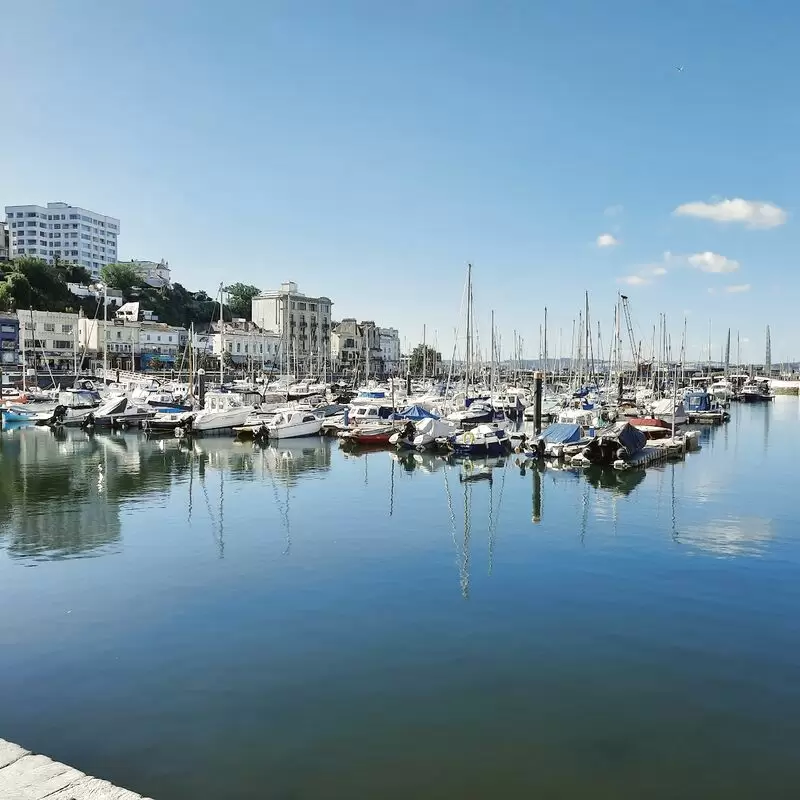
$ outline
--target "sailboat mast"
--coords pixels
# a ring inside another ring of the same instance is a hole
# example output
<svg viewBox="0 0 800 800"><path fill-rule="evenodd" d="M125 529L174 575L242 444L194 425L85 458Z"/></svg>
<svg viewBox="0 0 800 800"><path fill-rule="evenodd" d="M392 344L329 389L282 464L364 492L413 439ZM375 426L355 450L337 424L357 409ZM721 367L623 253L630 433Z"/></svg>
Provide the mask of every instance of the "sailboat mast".
<svg viewBox="0 0 800 800"><path fill-rule="evenodd" d="M466 332L467 336L466 343L466 369L465 373L466 383L466 397L468 399L470 383L472 359L473 355L472 350L472 288L471 279L472 265L468 263L467 294L467 313Z"/></svg>
<svg viewBox="0 0 800 800"><path fill-rule="evenodd" d="M770 327L768 324L766 327L766 344L765 365L765 369L766 377L769 378L771 374L771 346Z"/></svg>
<svg viewBox="0 0 800 800"><path fill-rule="evenodd" d="M219 291L220 311L220 316L219 320L220 324L220 390L224 382L224 355L225 351L224 330L223 305L223 284L220 283Z"/></svg>
<svg viewBox="0 0 800 800"><path fill-rule="evenodd" d="M495 382L495 334L494 313L494 309L491 312L491 334L490 373L490 399L493 395Z"/></svg>
<svg viewBox="0 0 800 800"><path fill-rule="evenodd" d="M546 305L544 308L544 378L546 384L546 379L548 367L548 350L547 335L548 321L547 319L548 313Z"/></svg>
<svg viewBox="0 0 800 800"><path fill-rule="evenodd" d="M426 379L427 369L427 356L426 333L426 326L427 325L423 324L423 351L422 374L422 378L423 384Z"/></svg>

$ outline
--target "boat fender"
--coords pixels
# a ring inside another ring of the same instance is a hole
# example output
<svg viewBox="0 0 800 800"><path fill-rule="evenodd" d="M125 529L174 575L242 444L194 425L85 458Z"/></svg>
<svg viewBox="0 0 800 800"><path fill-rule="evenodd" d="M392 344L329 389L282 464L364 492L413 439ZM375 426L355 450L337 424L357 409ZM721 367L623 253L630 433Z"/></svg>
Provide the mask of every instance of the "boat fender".
<svg viewBox="0 0 800 800"><path fill-rule="evenodd" d="M472 432L468 432L464 434L464 443L468 445L472 445L475 441L475 437L473 433Z"/></svg>

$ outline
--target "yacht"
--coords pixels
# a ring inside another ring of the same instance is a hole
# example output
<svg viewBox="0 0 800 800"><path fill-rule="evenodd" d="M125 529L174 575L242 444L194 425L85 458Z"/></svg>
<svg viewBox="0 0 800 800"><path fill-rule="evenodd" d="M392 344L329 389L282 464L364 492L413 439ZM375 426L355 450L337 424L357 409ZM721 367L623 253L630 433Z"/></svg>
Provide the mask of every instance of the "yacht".
<svg viewBox="0 0 800 800"><path fill-rule="evenodd" d="M323 418L313 412L293 409L287 409L277 413L273 419L265 425L267 434L270 439L284 439L316 435L320 434Z"/></svg>
<svg viewBox="0 0 800 800"><path fill-rule="evenodd" d="M243 425L248 418L255 410L254 406L243 404L239 395L235 393L223 392L210 392L206 394L203 409L194 413L190 428L195 432L207 433L229 429Z"/></svg>

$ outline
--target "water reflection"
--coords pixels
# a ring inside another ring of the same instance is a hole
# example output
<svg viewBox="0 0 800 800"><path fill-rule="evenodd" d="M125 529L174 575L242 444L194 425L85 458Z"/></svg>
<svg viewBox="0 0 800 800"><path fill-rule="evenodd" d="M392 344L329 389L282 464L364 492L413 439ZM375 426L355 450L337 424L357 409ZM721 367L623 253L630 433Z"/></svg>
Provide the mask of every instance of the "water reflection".
<svg viewBox="0 0 800 800"><path fill-rule="evenodd" d="M191 522L193 506L198 502L205 504L221 556L224 552L224 501L225 481L262 480L267 483L294 486L302 474L321 473L331 468L330 446L320 439L263 447L243 446L224 438L210 438L188 443L178 439L149 440L134 434L91 435L79 430L29 428L6 431L0 442L0 541L11 556L29 559L58 559L115 553L121 546L120 506L125 503L165 503L176 484L189 483L187 518ZM212 473L218 473L217 482L210 499L208 481Z"/></svg>
<svg viewBox="0 0 800 800"><path fill-rule="evenodd" d="M712 520L699 525L692 525L680 530L675 537L678 542L696 549L723 556L754 556L763 555L774 536L771 519L752 517L731 517Z"/></svg>

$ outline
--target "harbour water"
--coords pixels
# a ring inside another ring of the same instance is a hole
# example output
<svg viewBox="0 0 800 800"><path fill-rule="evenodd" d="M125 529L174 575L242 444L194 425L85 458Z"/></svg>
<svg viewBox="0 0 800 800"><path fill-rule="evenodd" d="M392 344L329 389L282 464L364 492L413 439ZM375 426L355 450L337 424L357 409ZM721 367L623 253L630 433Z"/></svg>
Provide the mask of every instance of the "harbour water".
<svg viewBox="0 0 800 800"><path fill-rule="evenodd" d="M797 505L800 399L781 396L770 406L735 406L730 424L702 432L702 449L681 462L633 473L522 469L513 456L484 466L411 455L399 461L390 451L347 454L335 442L313 439L262 449L217 438L182 444L177 440L148 441L140 435L89 436L80 431L10 430L0 436L0 736L159 800L210 798L455 798L489 797L628 798L791 797L800 778L800 528Z"/></svg>

